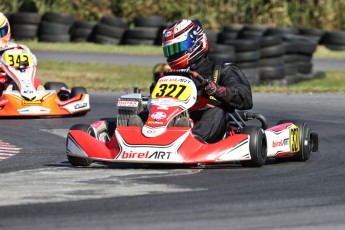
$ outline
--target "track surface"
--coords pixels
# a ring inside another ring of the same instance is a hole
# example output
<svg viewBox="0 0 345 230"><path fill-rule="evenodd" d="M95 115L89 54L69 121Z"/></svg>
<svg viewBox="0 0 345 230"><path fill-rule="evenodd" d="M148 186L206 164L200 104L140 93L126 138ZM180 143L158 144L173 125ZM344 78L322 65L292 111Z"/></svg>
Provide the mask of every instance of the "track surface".
<svg viewBox="0 0 345 230"><path fill-rule="evenodd" d="M102 117L115 116L115 100L119 93L91 93L92 111L84 117L72 118L21 119L0 119L0 150L12 152L0 161L0 229L175 229L340 229L345 229L345 156L344 131L345 127L344 112L345 104L344 95L326 94L254 94L254 111L262 113L268 118L270 127L281 118L306 120L311 128L319 133L320 151L311 155L309 162L290 162L278 163L272 160L262 168L245 168L238 165L223 165L200 168L166 167L150 167L131 165L96 164L89 168L74 168L66 161L65 150L65 136L68 128L77 123L90 123Z"/></svg>

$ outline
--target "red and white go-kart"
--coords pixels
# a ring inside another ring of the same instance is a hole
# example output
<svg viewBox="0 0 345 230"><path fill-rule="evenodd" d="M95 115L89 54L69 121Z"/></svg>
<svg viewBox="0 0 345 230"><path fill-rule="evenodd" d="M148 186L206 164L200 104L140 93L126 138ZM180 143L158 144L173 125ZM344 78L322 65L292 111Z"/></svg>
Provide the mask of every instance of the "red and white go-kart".
<svg viewBox="0 0 345 230"><path fill-rule="evenodd" d="M149 164L202 164L237 163L251 167L259 167L265 164L267 158L291 158L301 161L309 160L311 153L318 150L318 135L309 128L305 122L297 121L281 121L275 126L267 128L267 122L264 116L246 111L229 113L229 119L228 130L221 141L212 144L204 142L193 136L191 127L176 127L176 123L184 116L188 116L188 110L193 108L196 104L198 99L196 86L192 78L198 79L202 84L206 81L198 73L185 70L180 71L171 71L164 74L157 83L146 106L149 111L148 118L143 127L133 126L128 126L128 121L130 117L145 109L145 101L139 91L121 96L117 101L118 114L117 118L99 120L89 125L83 124L75 124L69 131L66 144L68 161L75 166L89 166L93 161L114 162L123 162ZM257 119L261 122L261 126L249 126L247 120Z"/></svg>

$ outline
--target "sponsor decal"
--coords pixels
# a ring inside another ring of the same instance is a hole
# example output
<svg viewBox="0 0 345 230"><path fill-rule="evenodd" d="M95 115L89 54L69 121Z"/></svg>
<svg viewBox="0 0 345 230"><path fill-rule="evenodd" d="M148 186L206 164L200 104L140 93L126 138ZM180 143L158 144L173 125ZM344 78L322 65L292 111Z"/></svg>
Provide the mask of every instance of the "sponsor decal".
<svg viewBox="0 0 345 230"><path fill-rule="evenodd" d="M148 159L165 160L169 160L170 156L172 152L160 151L156 151L152 152L148 151L138 152L128 151L130 152L124 151L123 150L121 158L124 159Z"/></svg>
<svg viewBox="0 0 345 230"><path fill-rule="evenodd" d="M138 101L128 101L120 100L117 102L117 106L130 107L137 107L139 103Z"/></svg>
<svg viewBox="0 0 345 230"><path fill-rule="evenodd" d="M275 141L273 141L272 146L273 148L278 147L284 146L289 144L288 143L289 139L287 138L285 139L277 141L279 140Z"/></svg>
<svg viewBox="0 0 345 230"><path fill-rule="evenodd" d="M177 78L169 78L165 77L167 78L160 78L158 82L170 82L168 81L173 82L177 82Z"/></svg>
<svg viewBox="0 0 345 230"><path fill-rule="evenodd" d="M31 101L23 100L22 103L23 106L28 106L37 105L41 105L42 103L42 101L40 100L35 100Z"/></svg>
<svg viewBox="0 0 345 230"><path fill-rule="evenodd" d="M156 121L162 119L163 119L167 116L166 115L164 112L156 112L152 114L151 117L152 118L156 120Z"/></svg>
<svg viewBox="0 0 345 230"><path fill-rule="evenodd" d="M74 109L79 109L87 107L88 103L84 102L85 103L77 103L74 105Z"/></svg>
<svg viewBox="0 0 345 230"><path fill-rule="evenodd" d="M152 124L163 125L163 122L155 121L149 121L147 122L149 125Z"/></svg>

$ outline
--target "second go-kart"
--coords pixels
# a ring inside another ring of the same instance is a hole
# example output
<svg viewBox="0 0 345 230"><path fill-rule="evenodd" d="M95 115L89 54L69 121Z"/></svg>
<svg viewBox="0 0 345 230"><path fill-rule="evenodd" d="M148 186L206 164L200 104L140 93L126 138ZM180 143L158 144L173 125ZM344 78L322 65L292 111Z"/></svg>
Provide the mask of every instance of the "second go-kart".
<svg viewBox="0 0 345 230"><path fill-rule="evenodd" d="M3 89L0 96L0 116L6 116L10 117L15 116L57 116L84 115L90 111L89 95L84 87L75 87L70 90L68 89L67 85L61 82L47 82L43 87L35 76L36 72L36 62L35 58L29 50L21 49L11 49L4 52L1 57L0 63L0 67L6 76L1 75L0 84L3 84Z"/></svg>
<svg viewBox="0 0 345 230"><path fill-rule="evenodd" d="M197 89L192 78L198 79L202 84L206 81L197 72L183 71L170 71L160 78L153 91L147 106L149 110L148 118L142 128L128 123L132 117L143 109L145 102L140 92L136 92L121 96L117 101L118 114L117 118L99 120L90 125L84 124L76 124L69 131L66 144L68 161L74 166L88 166L94 161L143 163L144 164L208 164L238 162L244 166L259 167L265 164L267 158L291 158L301 161L309 160L311 153L318 150L318 135L309 128L305 122L295 121L281 121L275 126L267 128L267 122L264 116L246 111L229 113L229 119L228 130L221 141L212 144L206 143L193 136L191 127L178 127L178 120L188 116L188 110L195 108L197 103L208 103L203 100L198 100ZM256 126L249 126L247 120L258 119L262 125Z"/></svg>

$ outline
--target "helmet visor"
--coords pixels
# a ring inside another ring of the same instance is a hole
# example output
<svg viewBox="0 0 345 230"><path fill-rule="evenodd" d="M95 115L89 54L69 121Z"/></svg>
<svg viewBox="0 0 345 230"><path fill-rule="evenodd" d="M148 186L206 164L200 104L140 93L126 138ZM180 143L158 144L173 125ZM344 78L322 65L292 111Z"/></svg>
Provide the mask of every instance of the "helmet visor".
<svg viewBox="0 0 345 230"><path fill-rule="evenodd" d="M181 52L188 51L194 44L194 42L192 38L188 36L186 40L180 42L174 43L176 44L167 45L163 47L164 56L167 57L167 58L172 56Z"/></svg>
<svg viewBox="0 0 345 230"><path fill-rule="evenodd" d="M0 38L5 37L8 33L8 24L7 24L1 28L0 29Z"/></svg>

